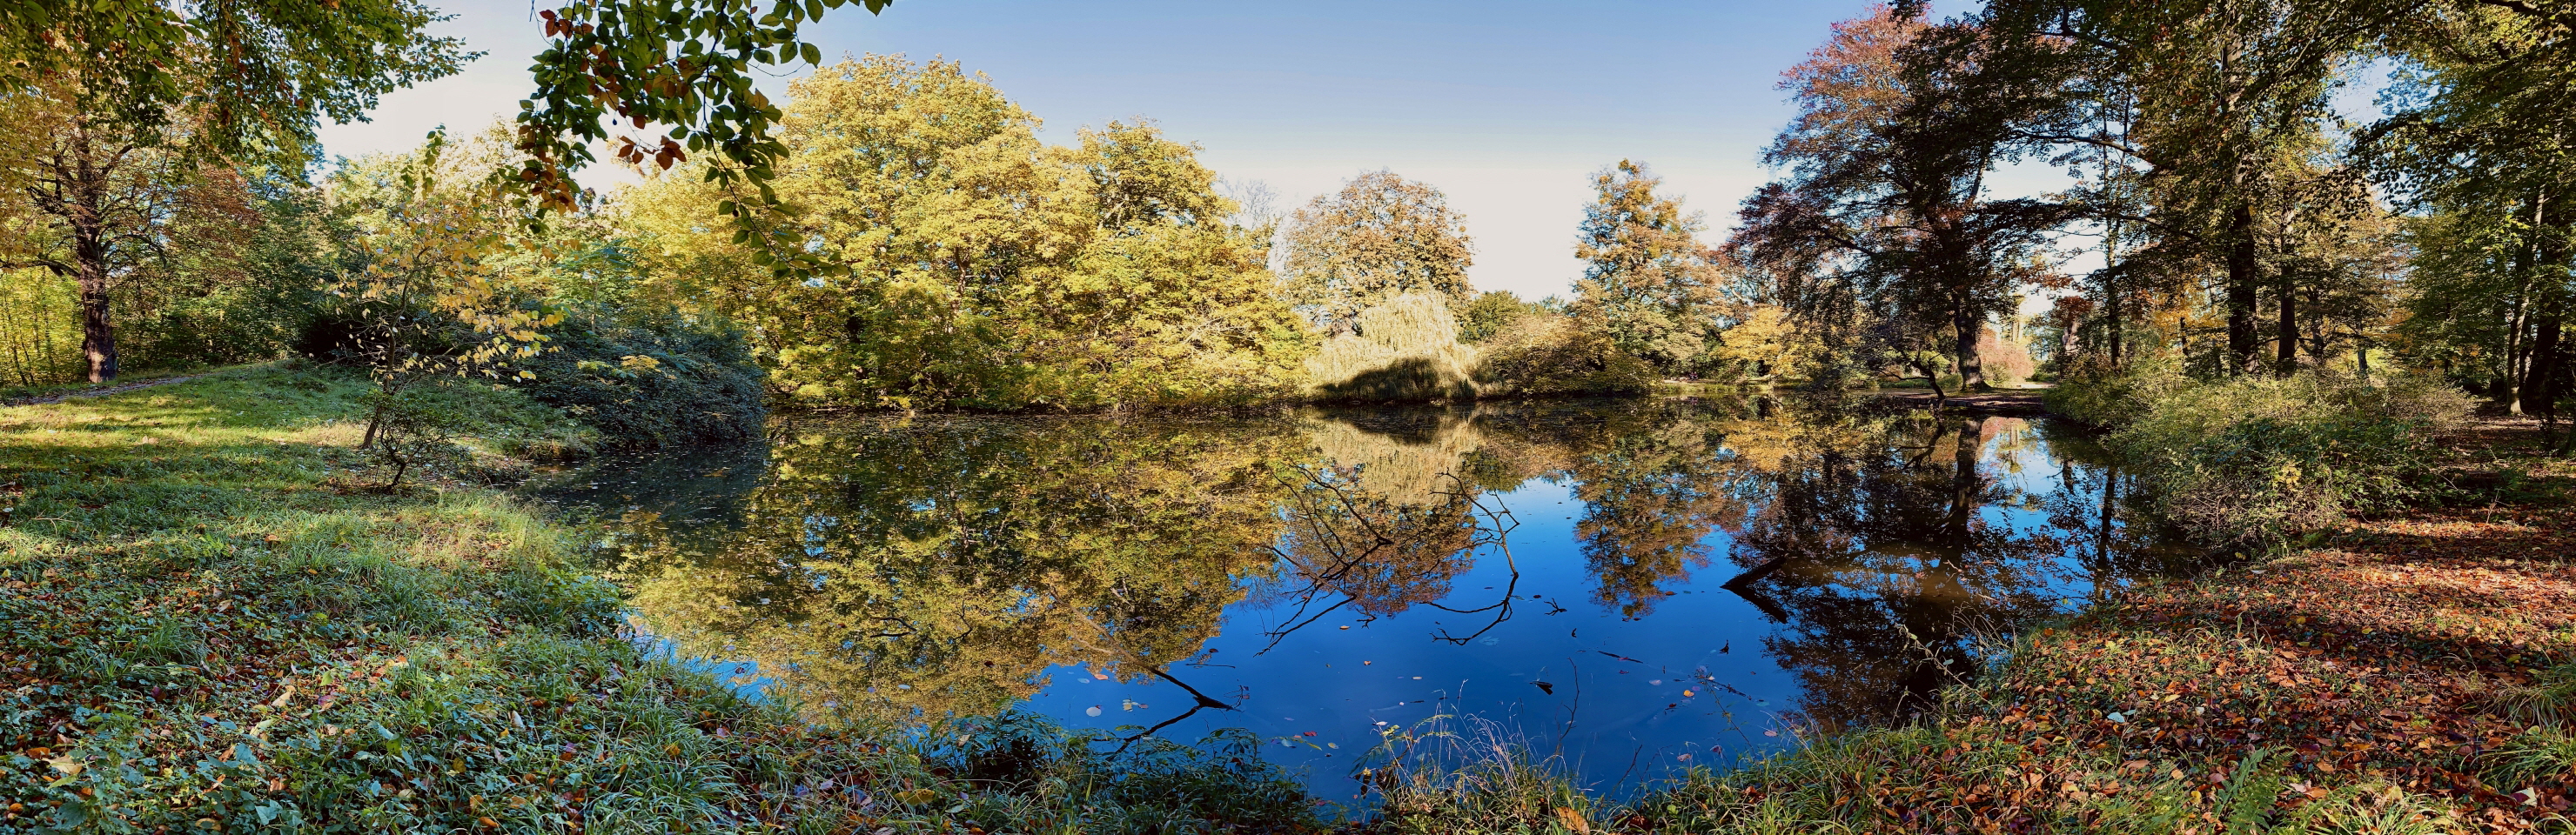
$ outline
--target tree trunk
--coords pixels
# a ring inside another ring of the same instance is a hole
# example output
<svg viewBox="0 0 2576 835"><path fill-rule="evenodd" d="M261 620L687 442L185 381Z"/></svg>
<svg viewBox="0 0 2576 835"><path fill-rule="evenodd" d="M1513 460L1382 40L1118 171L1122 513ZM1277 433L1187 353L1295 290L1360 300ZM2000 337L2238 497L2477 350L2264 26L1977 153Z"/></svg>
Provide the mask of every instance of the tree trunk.
<svg viewBox="0 0 2576 835"><path fill-rule="evenodd" d="M2507 415L2520 416L2523 412L2521 393L2523 377L2529 365L2529 341L2525 338L2528 322L2529 302L2534 286L2534 260L2537 241L2527 237L2515 251L2513 268L2517 286L2511 300L2506 319L2507 336L2504 354L2505 367L2498 399L2504 404ZM2542 198L2535 197L2528 200L2534 229L2544 220Z"/></svg>
<svg viewBox="0 0 2576 835"><path fill-rule="evenodd" d="M2110 367L2116 370L2122 365L2123 355L2124 325L2121 315L2120 299L2115 280L2106 279L2105 288L2105 325L2107 329L2107 350Z"/></svg>
<svg viewBox="0 0 2576 835"><path fill-rule="evenodd" d="M2565 359L2563 298L2556 293L2543 303L2535 317L2536 331L2533 337L2529 372L2521 384L2523 399L2531 411L2535 411L2554 422L2556 418L2556 404L2561 395L2556 386Z"/></svg>
<svg viewBox="0 0 2576 835"><path fill-rule="evenodd" d="M2278 316L2276 335L2275 373L2279 376L2288 376L2295 372L2298 358L2300 334L2297 317L2298 305L2295 288L2289 274L2285 271L2276 285Z"/></svg>
<svg viewBox="0 0 2576 835"><path fill-rule="evenodd" d="M1955 357L1958 370L1962 377L1959 389L1962 393L1992 390L1983 376L1979 345L1983 321L1964 298L1954 301L1953 314L1956 337Z"/></svg>
<svg viewBox="0 0 2576 835"><path fill-rule="evenodd" d="M95 384L112 383L118 372L117 355L110 315L110 292L105 211L108 172L97 166L91 157L85 135L76 131L77 159L69 187L74 276L77 282L83 334L82 350L88 365L88 381Z"/></svg>
<svg viewBox="0 0 2576 835"><path fill-rule="evenodd" d="M2232 366L2228 373L2239 373L2253 366L2258 352L2257 311L2260 271L2252 205L2241 201L2231 215L2228 226L2227 279L2227 349Z"/></svg>

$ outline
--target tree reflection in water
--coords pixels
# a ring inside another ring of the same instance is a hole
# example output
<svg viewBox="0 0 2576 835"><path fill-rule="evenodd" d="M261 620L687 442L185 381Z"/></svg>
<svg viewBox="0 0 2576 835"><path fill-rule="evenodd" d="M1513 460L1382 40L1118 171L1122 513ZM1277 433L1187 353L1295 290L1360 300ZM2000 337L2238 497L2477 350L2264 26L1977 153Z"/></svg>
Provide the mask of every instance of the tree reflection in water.
<svg viewBox="0 0 2576 835"><path fill-rule="evenodd" d="M1239 707L1183 680L1213 674L1208 644L1236 608L1269 625L1235 669L1271 662L1257 655L1332 615L1364 625L1420 611L1424 638L1464 645L1506 624L1523 594L1514 548L1543 560L1579 559L1592 605L1625 620L1650 622L1679 589L1720 579L1774 625L1761 649L1799 682L1799 714L1824 730L1896 720L1923 707L1936 687L1981 663L1975 640L2064 609L2067 590L2103 589L2156 566L2151 533L2122 523L2128 486L2078 439L2018 419L1746 402L1672 400L1433 409L1311 410L1293 418L1155 421L1114 419L875 421L781 424L768 447L721 460L671 457L599 468L554 495L618 513L620 553L642 625L686 655L757 663L769 689L826 721L901 722L1003 711L1068 675L1124 682L1169 680L1194 701L1146 734L1203 711ZM1533 484L1558 484L1581 505L1566 531L1519 543L1505 492ZM1459 588L1458 577L1500 567L1490 588Z"/></svg>

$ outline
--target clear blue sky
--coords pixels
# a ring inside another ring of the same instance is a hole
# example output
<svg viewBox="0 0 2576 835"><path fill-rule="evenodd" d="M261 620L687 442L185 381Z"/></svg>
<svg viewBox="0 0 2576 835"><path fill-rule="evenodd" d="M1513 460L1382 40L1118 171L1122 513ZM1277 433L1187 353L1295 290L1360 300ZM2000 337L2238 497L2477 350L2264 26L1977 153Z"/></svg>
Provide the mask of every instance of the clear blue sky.
<svg viewBox="0 0 2576 835"><path fill-rule="evenodd" d="M1291 4L1162 0L899 0L882 15L869 16L855 2L832 14L815 34L826 55L873 52L957 59L1045 121L1049 138L1065 142L1075 127L1140 116L1157 120L1175 138L1202 143L1206 162L1230 179L1267 181L1291 208L1360 172L1383 167L1440 186L1463 213L1477 245L1474 284L1535 297L1564 292L1579 271L1571 243L1591 172L1625 157L1648 162L1721 230L1744 194L1767 177L1758 153L1790 114L1774 80L1824 37L1828 23L1867 11L1870 1L1750 2L1308 0ZM370 124L325 127L326 151L345 156L410 147L435 124L470 130L512 111L529 90L526 60L540 48L540 31L527 1L448 0L438 4L457 18L440 28L491 54L460 75L386 97Z"/></svg>

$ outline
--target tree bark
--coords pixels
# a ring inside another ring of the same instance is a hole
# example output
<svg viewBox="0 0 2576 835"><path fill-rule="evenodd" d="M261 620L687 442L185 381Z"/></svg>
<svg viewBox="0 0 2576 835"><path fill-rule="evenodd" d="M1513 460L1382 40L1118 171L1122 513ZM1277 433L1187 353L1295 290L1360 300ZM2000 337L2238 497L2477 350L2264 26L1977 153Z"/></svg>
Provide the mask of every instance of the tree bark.
<svg viewBox="0 0 2576 835"><path fill-rule="evenodd" d="M2289 274L2285 271L2276 284L2278 316L2276 335L2275 373L2279 376L2288 376L2295 372L2298 360L2300 333L2298 326L2298 310L2297 293Z"/></svg>
<svg viewBox="0 0 2576 835"><path fill-rule="evenodd" d="M2105 325L2107 329L2107 352L2111 368L2118 369L2123 361L2124 324L2122 320L2120 298L2115 279L2105 278Z"/></svg>
<svg viewBox="0 0 2576 835"><path fill-rule="evenodd" d="M2565 317L2563 294L2552 294L2541 306L2534 320L2535 324L2528 375L2522 381L2521 390L2526 407L2553 421L2557 417L2556 404L2561 395L2556 384L2565 360L2564 327Z"/></svg>
<svg viewBox="0 0 2576 835"><path fill-rule="evenodd" d="M113 382L118 372L117 350L110 315L110 293L106 217L108 171L99 166L91 153L86 132L75 128L73 140L75 163L68 172L69 224L72 233L73 265L78 288L83 334L82 350L88 365L87 381L96 384Z"/></svg>
<svg viewBox="0 0 2576 835"><path fill-rule="evenodd" d="M2252 206L2247 202L2240 202L2232 213L2228 224L2227 281L2227 348L2232 366L2229 373L2239 373L2253 366L2258 350L2257 325L2256 321L2260 272Z"/></svg>
<svg viewBox="0 0 2576 835"><path fill-rule="evenodd" d="M1953 300L1953 322L1956 333L1955 357L1958 370L1962 377L1960 388L1961 393L1991 390L1983 375L1979 344L1984 322L1965 298Z"/></svg>

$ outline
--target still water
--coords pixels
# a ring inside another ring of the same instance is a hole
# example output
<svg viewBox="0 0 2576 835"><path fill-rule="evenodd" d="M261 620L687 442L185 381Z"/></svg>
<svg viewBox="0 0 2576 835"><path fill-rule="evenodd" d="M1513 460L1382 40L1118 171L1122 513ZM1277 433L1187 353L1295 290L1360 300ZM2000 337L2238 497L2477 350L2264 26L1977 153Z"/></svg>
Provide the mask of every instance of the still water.
<svg viewBox="0 0 2576 835"><path fill-rule="evenodd" d="M1147 734L1185 742L1239 727L1323 798L1356 796L1353 772L1383 759L1382 743L1438 731L1521 744L1603 785L1767 753L1806 734L1901 721L1953 675L1972 673L2024 622L2073 609L2122 582L2179 568L2182 557L2130 518L2129 483L2069 427L2005 417L1800 407L1774 401L1671 399L1309 411L1261 418L811 419L777 422L764 446L610 458L538 488L543 498L605 517L640 628L748 690L790 701L821 721L910 722L1021 709L1100 736L1104 748Z"/></svg>

